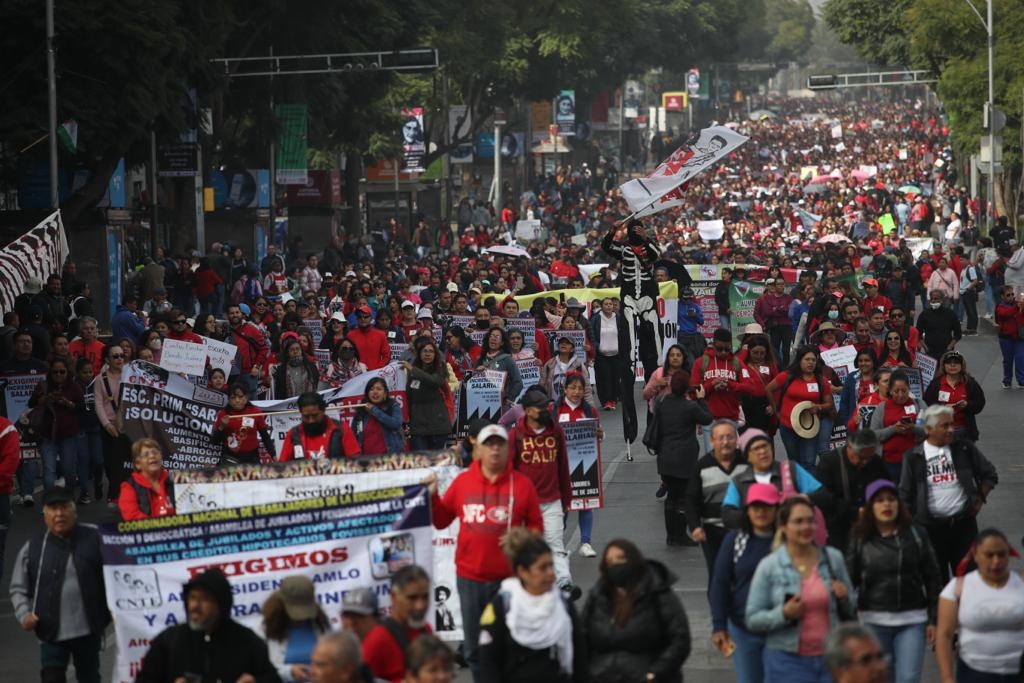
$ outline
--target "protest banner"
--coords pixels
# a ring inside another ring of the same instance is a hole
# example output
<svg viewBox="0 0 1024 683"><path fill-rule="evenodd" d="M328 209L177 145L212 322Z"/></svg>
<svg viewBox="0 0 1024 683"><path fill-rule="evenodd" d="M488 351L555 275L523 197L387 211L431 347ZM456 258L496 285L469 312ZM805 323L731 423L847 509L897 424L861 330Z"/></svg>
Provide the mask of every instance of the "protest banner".
<svg viewBox="0 0 1024 683"><path fill-rule="evenodd" d="M189 375L203 376L205 372L207 357L207 345L171 339L165 339L161 349L159 366L167 371Z"/></svg>
<svg viewBox="0 0 1024 683"><path fill-rule="evenodd" d="M462 470L450 451L433 454L412 453L348 458L338 460L318 459L256 465L237 465L215 471L172 472L176 495L176 509L180 513L268 503L287 502L331 495L348 495L385 488L414 485L433 473L437 476L439 490L442 494ZM445 530L433 529L433 585L448 588L450 595L437 610L447 609L455 618L438 619L437 634L447 640L462 640L462 624L456 585L454 557L459 524L457 520Z"/></svg>
<svg viewBox="0 0 1024 683"><path fill-rule="evenodd" d="M601 476L600 444L596 432L599 422L595 419L584 419L571 422L565 421L560 423L565 436L566 447L572 494L570 510L589 510L603 507L603 496Z"/></svg>
<svg viewBox="0 0 1024 683"><path fill-rule="evenodd" d="M261 632L261 606L286 576L305 575L315 584L317 602L336 624L343 594L357 587L371 588L385 608L389 605L389 579L398 569L415 563L429 569L433 564L429 496L421 484L346 494L334 494L292 501L204 511L100 527L107 606L113 614L118 656L112 680L125 683L134 680L152 637L162 629L187 622L181 593L186 582L212 567L222 569L231 584L234 601L231 617L256 632Z"/></svg>
<svg viewBox="0 0 1024 683"><path fill-rule="evenodd" d="M541 365L539 360L533 357L515 361L520 373L523 388L518 397L510 397L511 403L518 403L522 396L528 388L539 383Z"/></svg>
<svg viewBox="0 0 1024 683"><path fill-rule="evenodd" d="M329 375L332 361L331 358L331 351L327 349L314 349L316 365L322 382Z"/></svg>
<svg viewBox="0 0 1024 683"><path fill-rule="evenodd" d="M20 419L28 413L28 402L39 382L43 381L47 376L42 373L7 375L0 379L0 385L2 389L0 396L3 400L2 413L8 420L17 425ZM21 461L39 460L41 456L40 445L37 434L23 427L19 429Z"/></svg>
<svg viewBox="0 0 1024 683"><path fill-rule="evenodd" d="M841 367L846 369L848 372L855 369L855 365L857 350L853 345L845 345L839 347L821 352L821 358L824 363L831 368L836 369Z"/></svg>
<svg viewBox="0 0 1024 683"><path fill-rule="evenodd" d="M702 309L704 322L699 328L700 333L710 342L713 336L714 330L720 326L720 316L715 296L718 281L712 280L697 280L692 282L691 287L694 293L695 299Z"/></svg>
<svg viewBox="0 0 1024 683"><path fill-rule="evenodd" d="M731 282L728 289L731 313L730 319L734 351L740 347L740 336L745 326L755 321L753 315L756 300L763 294L765 287L764 282L754 282L744 280Z"/></svg>
<svg viewBox="0 0 1024 683"><path fill-rule="evenodd" d="M574 345L574 355L578 358L581 363L586 363L586 352L584 344L586 339L584 330L580 329L574 330L543 330L549 344L553 356L557 355L558 351L557 346L557 341L559 338L566 337L572 340Z"/></svg>
<svg viewBox="0 0 1024 683"><path fill-rule="evenodd" d="M313 343L315 347L319 346L324 336L324 325L323 320L316 318L311 319L303 319L301 326L306 327L310 330L313 339Z"/></svg>
<svg viewBox="0 0 1024 683"><path fill-rule="evenodd" d="M203 343L205 344L208 361L211 368L220 369L228 376L236 356L237 349L235 345L225 342L218 341L208 337L203 337Z"/></svg>
<svg viewBox="0 0 1024 683"><path fill-rule="evenodd" d="M914 259L918 259L926 249L930 253L934 246L934 238L928 237L905 237L904 240Z"/></svg>
<svg viewBox="0 0 1024 683"><path fill-rule="evenodd" d="M118 410L121 431L133 441L143 438L152 438L158 442L166 469L191 469L215 467L220 459L222 447L211 442L215 416L227 398L218 392L207 392L216 395L204 400L182 395L153 386L121 382ZM126 469L131 467L130 463L124 463Z"/></svg>
<svg viewBox="0 0 1024 683"><path fill-rule="evenodd" d="M923 353L919 353L916 357L916 364L921 373L923 387L927 388L934 378L938 366L938 362L935 358Z"/></svg>

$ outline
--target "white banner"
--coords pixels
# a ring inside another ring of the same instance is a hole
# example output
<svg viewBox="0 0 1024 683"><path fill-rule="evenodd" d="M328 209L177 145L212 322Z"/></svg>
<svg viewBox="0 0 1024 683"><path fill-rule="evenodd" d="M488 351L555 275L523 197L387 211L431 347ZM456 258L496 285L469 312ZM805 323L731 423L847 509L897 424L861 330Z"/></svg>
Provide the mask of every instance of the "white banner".
<svg viewBox="0 0 1024 683"><path fill-rule="evenodd" d="M720 219L708 221L699 221L697 226L698 232L701 238L708 241L722 239L724 232L724 221Z"/></svg>
<svg viewBox="0 0 1024 683"><path fill-rule="evenodd" d="M284 503L241 506L100 527L107 604L113 616L117 648L117 662L112 680L119 683L133 681L152 638L163 629L187 623L181 594L185 583L210 568L219 567L227 576L235 599L231 617L257 633L262 633L261 606L284 578L301 573L315 582L317 601L335 625L344 593L358 587L372 588L385 608L389 601L389 578L401 567L416 564L431 570L433 559L429 498L425 487L419 485L345 494L334 494Z"/></svg>
<svg viewBox="0 0 1024 683"><path fill-rule="evenodd" d="M13 311L15 298L25 291L25 284L31 277L45 283L50 274L60 274L63 263L69 255L69 249L60 213L56 211L23 235L0 250L0 311ZM23 325L29 321L22 321Z"/></svg>
<svg viewBox="0 0 1024 683"><path fill-rule="evenodd" d="M171 339L165 339L161 350L159 366L170 372L201 376L205 373L207 354L207 345Z"/></svg>

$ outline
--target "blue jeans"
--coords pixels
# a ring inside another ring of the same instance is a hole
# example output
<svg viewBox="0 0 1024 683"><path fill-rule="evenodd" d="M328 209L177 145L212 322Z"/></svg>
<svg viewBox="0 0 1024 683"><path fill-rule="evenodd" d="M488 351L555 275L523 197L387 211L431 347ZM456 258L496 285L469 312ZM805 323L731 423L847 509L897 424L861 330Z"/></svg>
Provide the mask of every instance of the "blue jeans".
<svg viewBox="0 0 1024 683"><path fill-rule="evenodd" d="M77 435L68 438L55 440L47 439L42 440L41 445L43 464L43 470L44 490L48 491L54 487L56 478L58 456L62 461L65 478L65 487L69 490L73 488L77 471ZM88 472L86 468L86 486L88 482Z"/></svg>
<svg viewBox="0 0 1024 683"><path fill-rule="evenodd" d="M413 451L439 451L445 448L448 437L447 433L439 435L411 435L411 446Z"/></svg>
<svg viewBox="0 0 1024 683"><path fill-rule="evenodd" d="M1011 383L1015 373L1018 385L1024 385L1024 342L1007 338L1000 336L998 339L1003 361L1003 383Z"/></svg>
<svg viewBox="0 0 1024 683"><path fill-rule="evenodd" d="M590 543L593 527L593 510L579 510L578 517L580 533L580 543ZM567 525L569 513L566 513L564 517L565 519L565 525Z"/></svg>
<svg viewBox="0 0 1024 683"><path fill-rule="evenodd" d="M919 683L922 673L926 632L926 623L921 623L904 626L894 627L868 624L880 642L884 652L892 657L892 677L893 683Z"/></svg>
<svg viewBox="0 0 1024 683"><path fill-rule="evenodd" d="M99 425L82 430L78 435L78 458L80 463L79 467L80 471L84 465L88 470L89 480L93 485L101 485L103 480L103 470L104 466L102 441ZM82 494L84 495L90 491L83 487Z"/></svg>
<svg viewBox="0 0 1024 683"><path fill-rule="evenodd" d="M902 463L895 463L883 462L884 465L887 471L889 480L898 486L901 478L902 468Z"/></svg>
<svg viewBox="0 0 1024 683"><path fill-rule="evenodd" d="M38 462L35 460L22 461L17 470L17 476L19 491L22 496L27 496L34 495L35 485L39 475Z"/></svg>
<svg viewBox="0 0 1024 683"><path fill-rule="evenodd" d="M487 582L480 582L462 577L456 577L464 633L463 654L471 670L474 681L480 681L480 670L478 658L480 626L480 619L483 611L500 586L501 581Z"/></svg>
<svg viewBox="0 0 1024 683"><path fill-rule="evenodd" d="M765 639L763 635L752 633L729 621L727 626L729 635L736 647L732 660L736 675L736 683L762 683L764 679L764 649Z"/></svg>
<svg viewBox="0 0 1024 683"><path fill-rule="evenodd" d="M820 417L820 430L817 437L816 456L831 450L831 438L835 420L831 417ZM813 468L809 470L813 475Z"/></svg>
<svg viewBox="0 0 1024 683"><path fill-rule="evenodd" d="M823 657L817 656L802 656L784 651L766 647L764 653L765 683L833 683L833 679L824 662Z"/></svg>
<svg viewBox="0 0 1024 683"><path fill-rule="evenodd" d="M89 635L53 643L40 642L40 656L42 673L41 680L46 681L65 680L64 676L68 665L73 656L78 683L101 683L100 666L100 652L102 644L102 635Z"/></svg>
<svg viewBox="0 0 1024 683"><path fill-rule="evenodd" d="M780 424L779 432L789 460L794 461L809 472L814 472L818 451L818 442L816 438L801 438L790 428Z"/></svg>

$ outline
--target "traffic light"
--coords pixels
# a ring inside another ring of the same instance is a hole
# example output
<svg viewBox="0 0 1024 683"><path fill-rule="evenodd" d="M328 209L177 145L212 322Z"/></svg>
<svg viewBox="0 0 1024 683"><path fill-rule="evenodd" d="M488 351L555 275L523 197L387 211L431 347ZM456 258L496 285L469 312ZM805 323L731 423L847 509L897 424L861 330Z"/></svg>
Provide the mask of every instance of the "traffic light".
<svg viewBox="0 0 1024 683"><path fill-rule="evenodd" d="M839 79L835 74L826 74L824 75L813 75L808 77L807 84L808 89L813 90L827 90L837 88Z"/></svg>

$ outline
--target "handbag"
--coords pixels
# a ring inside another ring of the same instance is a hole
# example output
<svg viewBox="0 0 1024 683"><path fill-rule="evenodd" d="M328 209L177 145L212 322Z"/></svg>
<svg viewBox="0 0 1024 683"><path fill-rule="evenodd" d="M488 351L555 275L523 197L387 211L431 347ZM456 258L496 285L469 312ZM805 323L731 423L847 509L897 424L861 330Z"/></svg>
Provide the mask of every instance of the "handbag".
<svg viewBox="0 0 1024 683"><path fill-rule="evenodd" d="M660 420L658 410L660 403L660 399L655 405L646 426L645 431L642 437L642 443L652 455L656 455L658 447L660 443Z"/></svg>
<svg viewBox="0 0 1024 683"><path fill-rule="evenodd" d="M783 500L802 494L796 489L794 476L790 466L790 461L780 461L780 473L782 484L782 496ZM817 506L812 503L816 524L815 541L819 546L824 547L828 538L826 522L822 510Z"/></svg>

